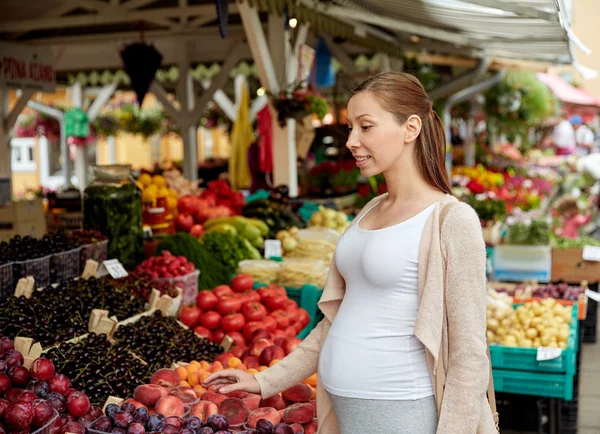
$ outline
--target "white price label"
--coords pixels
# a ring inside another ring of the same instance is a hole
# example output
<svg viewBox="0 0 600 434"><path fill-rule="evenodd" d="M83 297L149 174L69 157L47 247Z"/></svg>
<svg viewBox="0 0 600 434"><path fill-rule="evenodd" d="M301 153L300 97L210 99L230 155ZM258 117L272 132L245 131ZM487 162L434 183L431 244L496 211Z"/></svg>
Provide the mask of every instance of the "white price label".
<svg viewBox="0 0 600 434"><path fill-rule="evenodd" d="M269 240L265 240L265 251L264 255L266 259L268 259L272 257L282 257L282 244L280 240L276 240L270 239Z"/></svg>
<svg viewBox="0 0 600 434"><path fill-rule="evenodd" d="M102 268L108 273L112 278L119 279L128 276L128 273L118 259L110 259L112 260L107 260L102 263Z"/></svg>
<svg viewBox="0 0 600 434"><path fill-rule="evenodd" d="M543 361L555 359L561 356L562 352L562 348L537 347L537 355L536 360L539 361Z"/></svg>
<svg viewBox="0 0 600 434"><path fill-rule="evenodd" d="M592 299L597 302L600 302L600 294L597 292L587 289L586 292L587 297Z"/></svg>
<svg viewBox="0 0 600 434"><path fill-rule="evenodd" d="M594 246L590 246L586 245L583 249L582 258L587 261L600 261L600 247Z"/></svg>

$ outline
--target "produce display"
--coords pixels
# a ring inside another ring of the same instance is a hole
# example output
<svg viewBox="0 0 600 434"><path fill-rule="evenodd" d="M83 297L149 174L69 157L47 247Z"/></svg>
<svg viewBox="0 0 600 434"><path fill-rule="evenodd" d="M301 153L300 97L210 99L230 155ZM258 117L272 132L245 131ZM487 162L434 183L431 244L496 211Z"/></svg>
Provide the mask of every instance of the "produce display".
<svg viewBox="0 0 600 434"><path fill-rule="evenodd" d="M198 281L198 289L208 289L213 288L230 279L232 273L229 266L222 262L203 244L194 237L189 234L180 232L174 235L170 236L164 238L157 247L156 254L160 254L164 251L169 251L176 256L182 256L194 264L197 269L201 271Z"/></svg>
<svg viewBox="0 0 600 434"><path fill-rule="evenodd" d="M269 227L269 235L265 238L273 239L279 231L288 229L294 227L299 227L301 228L305 226L299 217L283 204L270 200L256 200L245 205L242 211L244 217L257 219L262 221Z"/></svg>
<svg viewBox="0 0 600 434"><path fill-rule="evenodd" d="M331 263L340 234L334 230L328 228L316 227L298 231L298 242L294 250L287 255L289 257L299 257L322 260L327 264Z"/></svg>
<svg viewBox="0 0 600 434"><path fill-rule="evenodd" d="M166 178L160 175L151 176L145 172L138 179L136 183L142 192L142 202L151 206L157 206L157 199L162 198L166 199L168 212L173 212L177 210L177 204L178 192L168 186Z"/></svg>
<svg viewBox="0 0 600 434"><path fill-rule="evenodd" d="M118 259L127 268L132 269L139 263L142 257L143 248L142 205L141 192L131 177L129 166L98 166L92 165L95 180L85 189L83 203L84 221L83 225L85 229L94 229L104 234L109 238L108 257Z"/></svg>
<svg viewBox="0 0 600 434"><path fill-rule="evenodd" d="M173 298L178 296L175 285L168 282L158 282L148 277L147 274L140 274L134 271L130 273L126 277L112 281L114 287L131 293L147 301L149 301L153 289L159 290L160 295L168 295Z"/></svg>
<svg viewBox="0 0 600 434"><path fill-rule="evenodd" d="M311 216L309 223L309 227L325 227L335 230L340 234L344 232L350 223L347 214L341 211L338 211L320 206L318 211Z"/></svg>
<svg viewBox="0 0 600 434"><path fill-rule="evenodd" d="M239 263L237 272L240 274L247 274L251 276L254 281L266 284L274 283L277 281L279 273L281 269L281 262L270 260L257 259L255 260L244 260Z"/></svg>
<svg viewBox="0 0 600 434"><path fill-rule="evenodd" d="M584 248L584 246L600 246L600 241L590 237L584 236L574 239L570 238L558 237L554 240L554 247L561 249L577 248L580 249Z"/></svg>
<svg viewBox="0 0 600 434"><path fill-rule="evenodd" d="M39 358L33 361L29 369L23 366L24 358L22 354L15 349L13 341L3 336L0 342L0 431L8 433L26 433L41 430L42 433L57 434L71 433L76 434L85 434L85 427L102 415L102 410L98 407L92 406L86 394L71 387L70 380L65 375L57 374L52 361L46 358Z"/></svg>
<svg viewBox="0 0 600 434"><path fill-rule="evenodd" d="M300 288L306 284L316 285L319 289L324 287L329 269L328 264L318 259L314 259L297 257L293 257L285 259L278 274L277 280L278 284L289 287Z"/></svg>
<svg viewBox="0 0 600 434"><path fill-rule="evenodd" d="M141 318L132 324L119 326L113 337L118 343L120 347L133 352L147 363L150 370L154 371L181 360L192 360L197 359L211 361L222 352L222 347L196 334L191 329L185 328L175 319L171 317L163 317L158 310L152 314Z"/></svg>
<svg viewBox="0 0 600 434"><path fill-rule="evenodd" d="M580 295L585 293L585 289L578 286L572 286L565 283L539 285L533 286L522 283L515 285L515 288L510 291L505 288L497 288L496 291L500 293L509 293L514 294L518 291L521 291L524 297L549 298L565 300L577 301Z"/></svg>
<svg viewBox="0 0 600 434"><path fill-rule="evenodd" d="M572 315L572 306L563 306L557 303L556 299L548 298L540 302L530 302L513 309L511 303L506 301L498 301L488 304L487 311L487 338L489 343L515 347L536 348L540 346L565 349L569 338Z"/></svg>
<svg viewBox="0 0 600 434"><path fill-rule="evenodd" d="M519 221L509 226L506 238L508 244L517 245L549 245L550 243L551 229L550 224L546 218L535 218L530 220Z"/></svg>
<svg viewBox="0 0 600 434"><path fill-rule="evenodd" d="M71 231L66 235L70 238L76 241L79 246L99 243L108 239L105 235L100 232L96 230L86 230L79 229Z"/></svg>
<svg viewBox="0 0 600 434"><path fill-rule="evenodd" d="M180 171L176 170L170 170L163 173L163 176L167 184L168 188L172 190L176 193L178 197L189 195L194 195L198 193L199 189L197 180L196 183L186 179Z"/></svg>
<svg viewBox="0 0 600 434"><path fill-rule="evenodd" d="M42 291L35 291L29 299L22 297L11 297L0 305L0 333L12 338L19 336L32 338L46 347L56 343L65 341L86 333L91 312L95 308L108 310L111 316L115 315L120 321L144 311L145 300L114 284L113 280L105 278L99 279L91 278L87 280L71 280L47 287Z"/></svg>
<svg viewBox="0 0 600 434"><path fill-rule="evenodd" d="M64 343L49 350L44 356L51 360L65 383L69 382L66 377L71 379L71 386L86 393L93 405L102 406L109 396L132 396L136 384L144 383L150 376L151 372L144 363L120 345L111 345L106 335L90 333L87 337L74 343Z"/></svg>
<svg viewBox="0 0 600 434"><path fill-rule="evenodd" d="M252 291L253 284L252 277L248 275L237 275L231 282L231 286L221 285L213 290L199 292L196 301L196 306L185 307L180 310L179 318L187 326L193 328L195 332L219 344L227 334L238 345L243 345L252 341L254 331L261 328L266 329L276 337L294 337L309 324L310 318L306 310L298 307L296 302L289 299L284 288L273 285Z"/></svg>
<svg viewBox="0 0 600 434"><path fill-rule="evenodd" d="M143 261L136 267L135 271L152 279L165 278L171 278L179 276L184 276L189 274L196 270L196 269L193 263L189 262L185 256L174 256L167 250L163 250L160 256L152 257Z"/></svg>
<svg viewBox="0 0 600 434"><path fill-rule="evenodd" d="M280 240L282 244L282 248L285 255L286 254L292 252L297 247L299 239L298 236L299 229L295 226L287 230L282 230L276 233L276 239Z"/></svg>
<svg viewBox="0 0 600 434"><path fill-rule="evenodd" d="M264 237L269 235L269 227L262 221L257 219L247 218L240 216L234 216L209 220L204 224L204 229L207 234L214 231L221 232L227 232L245 239L254 247L257 249L262 249L264 245Z"/></svg>

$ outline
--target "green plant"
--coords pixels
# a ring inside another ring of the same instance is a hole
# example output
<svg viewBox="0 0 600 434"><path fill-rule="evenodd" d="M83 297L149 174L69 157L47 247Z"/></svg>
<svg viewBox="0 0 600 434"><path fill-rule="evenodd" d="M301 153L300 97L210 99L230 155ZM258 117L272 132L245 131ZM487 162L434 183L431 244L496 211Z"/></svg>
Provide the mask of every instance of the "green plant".
<svg viewBox="0 0 600 434"><path fill-rule="evenodd" d="M475 210L481 220L486 221L498 221L504 219L506 216L506 204L503 200L488 198L482 199L478 199L477 196L470 196L467 201Z"/></svg>

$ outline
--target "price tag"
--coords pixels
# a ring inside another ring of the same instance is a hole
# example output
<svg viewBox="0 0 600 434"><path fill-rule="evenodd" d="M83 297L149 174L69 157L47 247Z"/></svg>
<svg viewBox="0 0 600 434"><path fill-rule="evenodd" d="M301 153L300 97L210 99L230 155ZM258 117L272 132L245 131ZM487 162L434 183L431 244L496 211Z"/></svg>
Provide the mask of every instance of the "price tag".
<svg viewBox="0 0 600 434"><path fill-rule="evenodd" d="M536 360L539 361L543 361L555 359L561 356L562 352L562 348L537 347L537 355Z"/></svg>
<svg viewBox="0 0 600 434"><path fill-rule="evenodd" d="M587 297L588 297L596 301L596 302L600 302L600 294L597 292L587 289L586 292Z"/></svg>
<svg viewBox="0 0 600 434"><path fill-rule="evenodd" d="M270 240L265 240L265 251L264 256L267 260L272 257L282 257L282 244L280 240L272 239L268 239Z"/></svg>
<svg viewBox="0 0 600 434"><path fill-rule="evenodd" d="M583 247L583 251L582 258L587 261L596 261L600 262L600 247L587 245Z"/></svg>
<svg viewBox="0 0 600 434"><path fill-rule="evenodd" d="M109 260L103 261L102 265L98 271L97 278L107 274L116 279L119 279L128 276L128 273L118 259L113 259Z"/></svg>

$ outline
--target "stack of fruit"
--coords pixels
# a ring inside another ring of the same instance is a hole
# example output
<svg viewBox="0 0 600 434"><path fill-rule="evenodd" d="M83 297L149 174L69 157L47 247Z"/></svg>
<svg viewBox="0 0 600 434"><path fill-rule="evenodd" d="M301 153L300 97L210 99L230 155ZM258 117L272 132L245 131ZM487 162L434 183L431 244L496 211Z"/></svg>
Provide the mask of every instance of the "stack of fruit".
<svg viewBox="0 0 600 434"><path fill-rule="evenodd" d="M247 204L242 211L242 215L248 218L254 218L263 221L269 228L269 238L274 238L279 231L288 229L294 227L304 227L302 220L286 206L271 200L257 200Z"/></svg>
<svg viewBox="0 0 600 434"><path fill-rule="evenodd" d="M266 329L276 337L294 337L309 324L310 318L306 310L298 307L297 302L288 298L286 289L273 285L253 291L253 278L248 275L238 275L233 278L230 286L222 285L210 291L200 291L197 297L195 306L183 307L179 314L180 320L189 327L193 327L195 332L210 339L214 342L220 343L226 335L232 338L236 344L243 345L252 341L254 331L258 329Z"/></svg>
<svg viewBox="0 0 600 434"><path fill-rule="evenodd" d="M30 370L23 366L24 358L22 354L14 349L14 343L6 337L2 337L0 343L0 433L26 433L44 428L44 432L65 434L63 433L84 434L86 427L103 413L99 407L92 407L88 398L85 394L72 388L69 380L66 376L61 374L55 375L55 368L51 361L45 358L39 358L33 361Z"/></svg>
<svg viewBox="0 0 600 434"><path fill-rule="evenodd" d="M534 302L526 303L515 310L505 305L488 305L487 318L487 339L490 344L499 344L507 346L515 346L529 348L536 348L541 346L566 349L570 333L570 325L572 318L572 306L563 306L557 303L555 299L547 298L540 302Z"/></svg>
<svg viewBox="0 0 600 434"><path fill-rule="evenodd" d="M287 230L282 230L276 233L276 239L280 240L282 244L282 248L285 254L293 251L297 247L299 239L298 236L299 229L295 226Z"/></svg>
<svg viewBox="0 0 600 434"><path fill-rule="evenodd" d="M170 252L165 250L160 256L152 257L145 260L136 267L135 271L141 275L144 275L153 279L178 277L187 275L195 271L196 269L193 263L190 262L183 256L174 257Z"/></svg>
<svg viewBox="0 0 600 434"><path fill-rule="evenodd" d="M157 206L157 200L163 198L166 200L168 211L173 214L177 208L177 203L178 193L173 189L168 187L165 177L158 175L151 176L145 172L138 179L137 184L142 191L142 200L144 204L148 204L152 207Z"/></svg>
<svg viewBox="0 0 600 434"><path fill-rule="evenodd" d="M241 237L249 241L252 246L258 249L264 248L264 237L269 234L269 227L263 222L257 219L247 218L240 216L236 216L234 217L226 217L209 220L204 224L205 233L209 233L214 231L223 232L227 232Z"/></svg>
<svg viewBox="0 0 600 434"><path fill-rule="evenodd" d="M571 286L566 283L559 283L557 284L551 283L544 285L528 285L520 282L514 289L509 290L506 288L501 288L497 289L498 292L516 294L518 290L523 292L523 296L527 297L544 298L542 299L551 298L559 300L567 300L576 301L581 294L585 294L585 288L578 286Z"/></svg>
<svg viewBox="0 0 600 434"><path fill-rule="evenodd" d="M164 172L163 175L167 183L168 187L176 192L178 197L189 195L194 195L198 193L198 182L193 182L185 179L180 171L174 169Z"/></svg>
<svg viewBox="0 0 600 434"><path fill-rule="evenodd" d="M344 212L320 206L318 211L313 214L309 222L309 227L324 227L333 229L342 234L350 224L348 217Z"/></svg>

